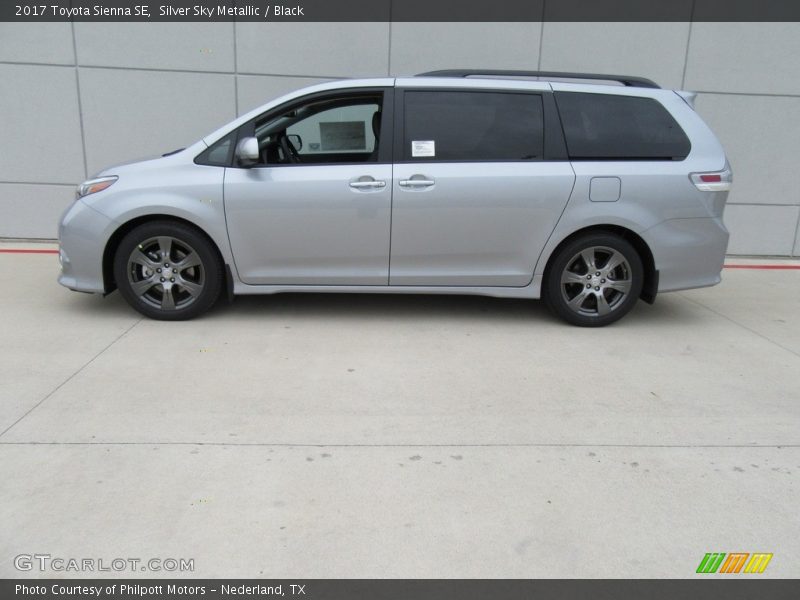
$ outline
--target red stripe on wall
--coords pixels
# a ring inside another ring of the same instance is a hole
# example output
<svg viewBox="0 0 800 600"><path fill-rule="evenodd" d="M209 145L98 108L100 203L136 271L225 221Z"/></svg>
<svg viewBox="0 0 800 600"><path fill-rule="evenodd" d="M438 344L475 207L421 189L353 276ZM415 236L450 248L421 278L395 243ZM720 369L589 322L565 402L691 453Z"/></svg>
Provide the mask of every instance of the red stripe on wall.
<svg viewBox="0 0 800 600"><path fill-rule="evenodd" d="M800 270L800 265L778 265L774 264L766 265L750 265L732 264L730 265L726 264L723 268L730 269L745 269L768 270Z"/></svg>
<svg viewBox="0 0 800 600"><path fill-rule="evenodd" d="M50 249L0 249L0 253L13 254L58 254L58 250Z"/></svg>

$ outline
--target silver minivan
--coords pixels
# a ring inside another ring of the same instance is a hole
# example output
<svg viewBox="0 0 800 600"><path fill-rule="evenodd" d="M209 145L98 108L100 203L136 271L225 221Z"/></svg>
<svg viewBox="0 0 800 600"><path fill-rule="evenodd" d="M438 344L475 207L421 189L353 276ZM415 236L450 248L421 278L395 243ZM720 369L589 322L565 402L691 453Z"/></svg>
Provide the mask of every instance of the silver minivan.
<svg viewBox="0 0 800 600"><path fill-rule="evenodd" d="M694 110L692 93L665 90L643 78L563 73L460 70L428 73L413 77L335 81L302 89L261 106L186 148L155 159L109 168L79 186L76 199L63 216L59 230L62 285L77 291L106 294L118 289L129 304L148 317L167 320L190 319L208 310L222 296L284 292L350 292L472 294L545 300L554 313L577 326L602 326L618 320L641 298L651 304L658 293L718 284L729 236L721 218L733 176L720 142Z"/></svg>

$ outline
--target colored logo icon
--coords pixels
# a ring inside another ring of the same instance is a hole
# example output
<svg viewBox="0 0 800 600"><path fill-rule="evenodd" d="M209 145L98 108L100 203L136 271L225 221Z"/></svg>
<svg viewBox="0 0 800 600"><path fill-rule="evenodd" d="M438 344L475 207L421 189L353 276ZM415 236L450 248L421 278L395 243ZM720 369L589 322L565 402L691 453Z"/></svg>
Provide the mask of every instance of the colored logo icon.
<svg viewBox="0 0 800 600"><path fill-rule="evenodd" d="M697 573L708 574L716 573L731 574L747 573L750 574L759 574L764 572L767 566L773 557L773 553L706 553L696 570Z"/></svg>

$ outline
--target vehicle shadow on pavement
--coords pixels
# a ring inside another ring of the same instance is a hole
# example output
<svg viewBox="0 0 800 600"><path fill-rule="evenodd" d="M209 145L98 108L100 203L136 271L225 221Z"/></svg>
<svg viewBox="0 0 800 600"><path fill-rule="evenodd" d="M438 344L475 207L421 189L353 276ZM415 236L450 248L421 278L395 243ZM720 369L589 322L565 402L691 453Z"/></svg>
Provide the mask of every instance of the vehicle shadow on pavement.
<svg viewBox="0 0 800 600"><path fill-rule="evenodd" d="M359 294L323 293L282 293L271 295L236 296L231 304L223 297L210 312L198 318L196 322L274 318L300 318L362 321L393 320L431 321L446 318L450 320L473 320L566 325L548 311L544 303L539 300L499 298L468 295ZM619 327L634 324L642 325L648 323L653 326L684 324L700 321L697 306L678 295L671 294L659 297L653 306L640 301L630 314L612 326ZM105 297L77 294L65 295L59 303L65 312L83 316L89 311L97 318L137 317L141 316L127 305L118 292Z"/></svg>
<svg viewBox="0 0 800 600"><path fill-rule="evenodd" d="M223 301L208 315L209 319L231 319L254 318L266 315L285 317L305 317L314 319L387 320L437 320L445 317L449 320L517 321L521 323L533 323L566 325L550 313L541 300L499 298L467 295L356 294L300 294L284 293L267 296L238 296L231 305ZM697 320L696 309L684 299L675 296L659 298L653 306L641 302L616 326L623 326L627 322L677 323Z"/></svg>
<svg viewBox="0 0 800 600"><path fill-rule="evenodd" d="M527 320L546 321L552 318L543 303L528 300L495 298L465 295L360 294L321 294L286 293L267 296L237 296L231 305L220 304L214 312L214 318L224 318L229 315L238 318L262 315L266 312L274 316L345 319L394 320L433 320L446 317L450 320L462 318L466 319Z"/></svg>

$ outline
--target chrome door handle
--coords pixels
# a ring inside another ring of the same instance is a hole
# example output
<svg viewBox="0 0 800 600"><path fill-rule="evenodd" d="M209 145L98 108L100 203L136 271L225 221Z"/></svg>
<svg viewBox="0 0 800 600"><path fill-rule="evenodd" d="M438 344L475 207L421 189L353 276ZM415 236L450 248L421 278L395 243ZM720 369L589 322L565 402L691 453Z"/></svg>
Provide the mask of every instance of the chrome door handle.
<svg viewBox="0 0 800 600"><path fill-rule="evenodd" d="M435 184L435 180L425 179L407 179L398 181L401 187L427 187L431 186Z"/></svg>
<svg viewBox="0 0 800 600"><path fill-rule="evenodd" d="M349 184L351 188L359 189L372 188L383 188L387 185L385 181L377 180L373 180L369 181L354 181Z"/></svg>

